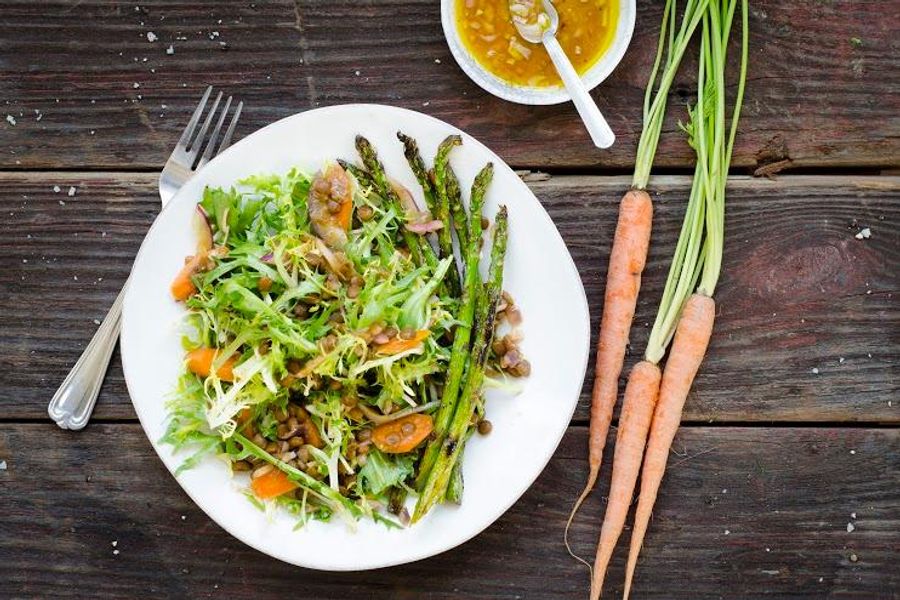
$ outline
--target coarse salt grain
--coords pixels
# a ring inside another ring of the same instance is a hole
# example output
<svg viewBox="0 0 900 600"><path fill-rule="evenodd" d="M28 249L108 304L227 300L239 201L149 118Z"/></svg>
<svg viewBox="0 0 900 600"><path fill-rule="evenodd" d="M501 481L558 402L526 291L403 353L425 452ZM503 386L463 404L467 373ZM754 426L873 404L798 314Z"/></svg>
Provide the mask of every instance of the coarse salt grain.
<svg viewBox="0 0 900 600"><path fill-rule="evenodd" d="M846 527L846 531L849 533L853 532L855 530L855 526L850 522L848 522Z"/></svg>
<svg viewBox="0 0 900 600"><path fill-rule="evenodd" d="M811 370L813 374L819 374L819 369L815 367Z"/></svg>
<svg viewBox="0 0 900 600"><path fill-rule="evenodd" d="M0 461L0 471L4 471L8 469L8 466L6 461L4 460L2 461Z"/></svg>
<svg viewBox="0 0 900 600"><path fill-rule="evenodd" d="M52 189L54 193L59 193L61 190L60 186L56 185L54 185Z"/></svg>
<svg viewBox="0 0 900 600"><path fill-rule="evenodd" d="M69 187L67 195L70 197L71 197L75 196L77 189L76 191L76 187L72 186Z"/></svg>
<svg viewBox="0 0 900 600"><path fill-rule="evenodd" d="M146 33L146 37L148 41L149 42L153 42L157 41L158 37L157 36L154 32L149 31Z"/></svg>
<svg viewBox="0 0 900 600"><path fill-rule="evenodd" d="M166 50L166 54L169 55L173 55L175 52L173 45L170 45Z"/></svg>
<svg viewBox="0 0 900 600"><path fill-rule="evenodd" d="M7 113L6 120L10 125L15 126L16 124L16 120L12 115L8 114Z"/></svg>

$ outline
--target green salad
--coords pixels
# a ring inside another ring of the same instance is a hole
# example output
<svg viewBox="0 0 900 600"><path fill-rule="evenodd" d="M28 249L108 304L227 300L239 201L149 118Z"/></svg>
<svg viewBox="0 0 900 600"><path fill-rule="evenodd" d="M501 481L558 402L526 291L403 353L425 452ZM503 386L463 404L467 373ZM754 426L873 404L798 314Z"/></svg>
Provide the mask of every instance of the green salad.
<svg viewBox="0 0 900 600"><path fill-rule="evenodd" d="M190 468L210 452L220 456L247 479L246 497L263 509L280 506L298 516L298 524L335 515L351 520L367 517L394 526L417 521L439 502L461 502L463 487L461 463L466 441L473 432L488 434L493 425L485 419L484 388L490 384L515 389L509 378L528 376L531 366L519 350L521 313L502 286L509 225L505 206L488 220L481 213L493 172L491 163L480 171L464 204L459 183L449 163L449 155L462 144L459 136L451 136L439 145L432 169L427 169L413 138L397 133L428 206L417 207L411 192L389 177L370 142L357 135L358 163L330 159L313 175L294 169L283 175L259 175L242 180L230 189L206 189L196 211L198 247L172 282L172 296L186 305L185 367L168 405L169 418L164 442L189 452L180 469ZM478 269L482 251L490 253L489 275L483 280ZM410 494L417 496L412 516L404 506Z"/></svg>

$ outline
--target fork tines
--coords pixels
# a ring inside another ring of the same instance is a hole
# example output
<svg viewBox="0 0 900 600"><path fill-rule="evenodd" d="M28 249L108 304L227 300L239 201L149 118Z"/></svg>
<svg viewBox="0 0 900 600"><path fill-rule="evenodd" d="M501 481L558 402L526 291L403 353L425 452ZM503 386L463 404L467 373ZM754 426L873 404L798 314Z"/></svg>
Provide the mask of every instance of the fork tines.
<svg viewBox="0 0 900 600"><path fill-rule="evenodd" d="M211 85L205 91L200 101L182 135L176 147L176 152L181 151L193 170L198 169L203 166L214 156L220 153L230 145L231 139L243 106L243 102L238 102L233 112L229 124L217 147L216 143L233 100L232 96L227 97L214 126L210 132L210 127L216 115L223 96L222 92L218 92L199 130L197 126L203 114L213 90ZM203 148L202 156L199 152Z"/></svg>

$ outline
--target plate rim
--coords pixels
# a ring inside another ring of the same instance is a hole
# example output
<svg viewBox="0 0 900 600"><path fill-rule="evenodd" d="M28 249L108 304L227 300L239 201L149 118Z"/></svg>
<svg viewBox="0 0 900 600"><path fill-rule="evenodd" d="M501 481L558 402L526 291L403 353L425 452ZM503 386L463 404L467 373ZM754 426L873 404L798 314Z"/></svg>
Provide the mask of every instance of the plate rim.
<svg viewBox="0 0 900 600"><path fill-rule="evenodd" d="M135 292L130 285L126 293L122 307L121 346L120 354L127 391L145 436L159 459L182 490L205 515L234 538L265 555L299 567L328 572L349 572L374 570L411 563L442 554L471 540L495 523L533 486L557 451L562 440L569 428L572 417L578 406L590 355L591 332L589 306L584 283L566 243L546 209L531 189L523 182L540 208L538 212L555 234L565 250L565 266L576 281L582 323L587 333L580 354L582 385L571 403L566 422L554 441L553 448L542 461L527 484L510 497L510 501L497 508L495 515L482 526L474 528L465 535L453 539L439 551L428 550L410 553L401 558L376 561L350 566L301 562L284 553L266 548L238 532L226 522L220 522L181 480L162 455L162 443L152 438L144 415L134 398L132 368L128 359L126 338L130 340L128 325ZM423 117L442 129L449 129L462 134L494 159L496 163L509 170L517 177L514 170L501 157L480 141L460 128L430 115L414 110L397 106L373 103L347 103L319 107L294 113L266 125L247 135L210 161L210 165L267 130L288 121L325 113L350 109L366 109L394 111L413 114L418 118ZM134 260L132 271L148 249L147 241L153 231L160 226L162 215L178 202L187 186L186 182L158 214L146 233Z"/></svg>

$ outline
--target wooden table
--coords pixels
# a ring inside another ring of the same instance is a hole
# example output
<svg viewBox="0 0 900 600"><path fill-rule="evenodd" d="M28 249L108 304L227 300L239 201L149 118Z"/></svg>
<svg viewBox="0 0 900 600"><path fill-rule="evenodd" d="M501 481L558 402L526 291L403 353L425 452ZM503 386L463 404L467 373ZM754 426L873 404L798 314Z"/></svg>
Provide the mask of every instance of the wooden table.
<svg viewBox="0 0 900 600"><path fill-rule="evenodd" d="M195 507L154 455L129 403L118 358L114 359L92 423L82 432L62 432L46 418L45 404L92 334L123 282L143 235L159 209L155 178L203 88L210 83L246 100L239 136L299 110L347 102L381 102L422 110L468 130L521 170L559 227L580 269L596 320L618 199L627 187L640 125L640 100L660 21L661 2L640 0L636 33L624 62L594 95L620 137L612 151L593 151L571 106L531 108L507 104L483 93L455 66L443 39L436 0L251 2L141 2L0 0L0 462L0 598L581 598L588 592L588 571L568 556L562 542L564 519L586 474L587 385L568 433L547 469L520 501L491 528L456 550L415 564L373 572L336 575L300 569L267 558L230 537ZM900 588L900 164L900 2L751 0L751 68L729 199L727 248L713 345L690 397L639 568L635 598L897 598ZM643 349L684 208L692 157L676 125L693 90L689 67L674 87L653 181L658 217L631 346ZM574 549L589 556L595 544L609 473L607 462L600 485L573 528ZM624 557L621 543L608 579L619 593Z"/></svg>

